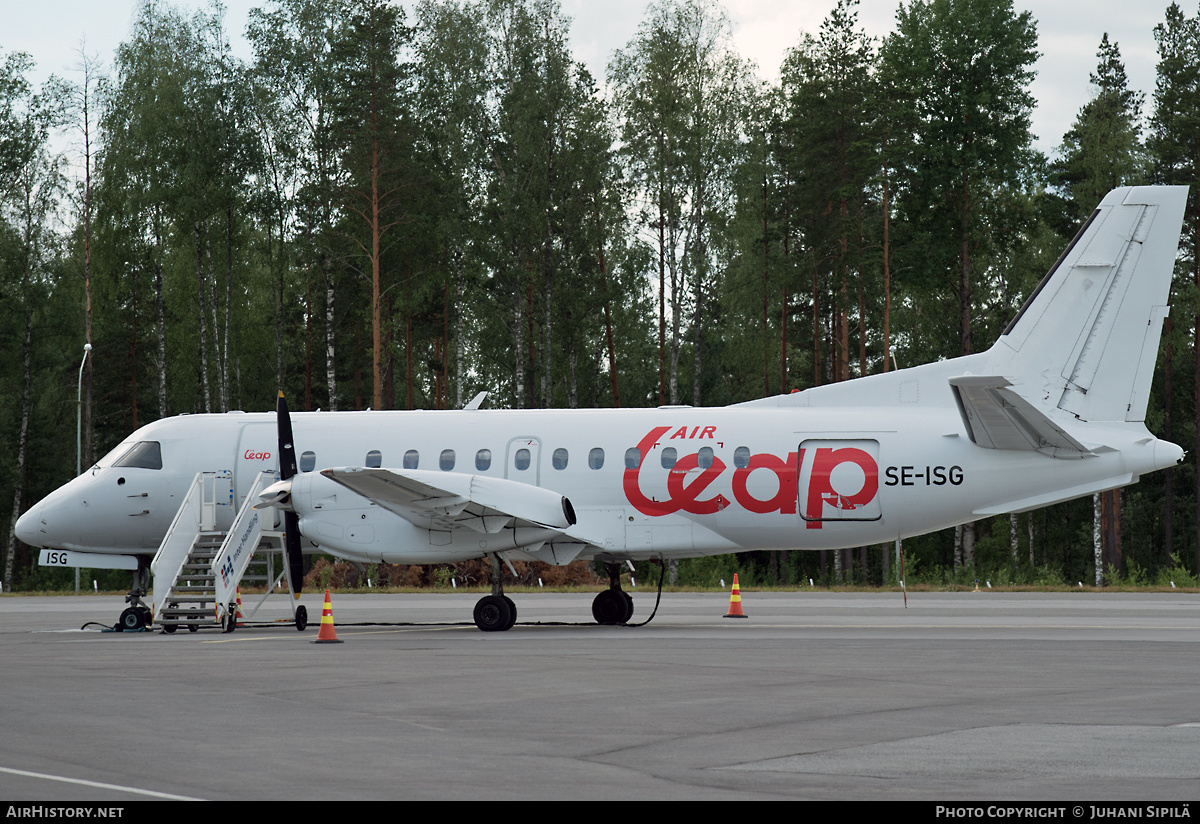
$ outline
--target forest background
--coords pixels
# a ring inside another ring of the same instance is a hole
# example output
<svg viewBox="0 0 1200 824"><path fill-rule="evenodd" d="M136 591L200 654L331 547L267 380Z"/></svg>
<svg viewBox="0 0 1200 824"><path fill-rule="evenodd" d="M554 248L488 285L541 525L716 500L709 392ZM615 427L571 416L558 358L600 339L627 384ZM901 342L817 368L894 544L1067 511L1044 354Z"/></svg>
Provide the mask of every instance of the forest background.
<svg viewBox="0 0 1200 824"><path fill-rule="evenodd" d="M1099 41L1091 95L1051 158L1036 151L1030 128L1037 22L1005 0L913 0L900 6L892 32L874 40L859 25L854 0L841 0L815 33L803 34L769 83L733 48L729 18L713 0L661 0L650 5L632 40L611 56L602 87L569 50L569 20L553 0L420 1L411 14L384 0L270 0L249 14L250 60L234 57L219 5L187 12L159 0L141 0L130 32L108 64L83 51L73 76L34 86L29 55L0 50L0 501L10 501L3 588L43 587L49 574L11 532L21 510L73 476L75 415L82 416L82 465L88 466L140 425L170 414L270 409L278 387L304 409L456 408L483 389L493 405L513 408L723 405L981 350L989 346L1106 191L1121 184L1193 183L1147 424L1159 436L1181 444L1191 458L1128 489L905 541L909 572L942 579L987 577L998 582L1195 581L1200 552L1196 435L1200 427L1200 213L1200 21L1172 3L1154 32L1159 64L1152 94L1130 88L1116 39ZM837 552L756 553L737 560L744 582L881 582L888 571L889 546ZM684 561L680 578L723 574L728 559ZM57 150L68 131L78 149Z"/></svg>

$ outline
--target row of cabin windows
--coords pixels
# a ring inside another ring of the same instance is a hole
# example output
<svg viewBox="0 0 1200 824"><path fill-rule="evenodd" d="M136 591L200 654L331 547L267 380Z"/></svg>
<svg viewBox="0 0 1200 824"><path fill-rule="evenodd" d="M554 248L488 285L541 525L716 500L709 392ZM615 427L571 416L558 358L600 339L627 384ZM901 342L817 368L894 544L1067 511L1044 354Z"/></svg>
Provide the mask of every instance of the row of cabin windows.
<svg viewBox="0 0 1200 824"><path fill-rule="evenodd" d="M492 453L490 449L479 449L475 456L475 469L482 472L490 469L492 462ZM531 463L531 451L525 447L514 452L514 467L520 471L527 470ZM454 449L443 449L439 457L439 468L443 471L453 471L456 463L456 454ZM566 448L557 448L552 452L551 465L556 470L567 469L569 454ZM603 468L605 457L604 450L598 446L589 450L588 465L590 469L597 470ZM705 470L713 465L714 458L713 448L705 446L700 449L697 456L697 467ZM666 469L672 469L679 460L676 447L665 447L661 453L661 466ZM742 446L734 450L734 466L738 469L746 468L749 464L750 448ZM625 468L638 469L641 463L641 451L633 446L625 452ZM315 467L316 457L314 452L306 451L300 455L299 467L301 472L311 472ZM410 449L404 453L403 469L417 469L419 465L419 451ZM366 454L365 467L378 468L382 466L382 453L378 450L372 450Z"/></svg>

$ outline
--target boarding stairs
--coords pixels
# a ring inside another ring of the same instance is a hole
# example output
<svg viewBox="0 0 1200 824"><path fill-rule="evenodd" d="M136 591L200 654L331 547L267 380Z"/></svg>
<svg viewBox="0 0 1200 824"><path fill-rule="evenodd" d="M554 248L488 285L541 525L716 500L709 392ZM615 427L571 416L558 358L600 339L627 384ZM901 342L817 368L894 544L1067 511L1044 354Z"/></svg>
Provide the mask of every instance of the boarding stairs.
<svg viewBox="0 0 1200 824"><path fill-rule="evenodd" d="M261 491L276 479L273 472L262 472L255 480L226 532L217 525L229 522L229 512L238 505L230 471L198 473L150 566L153 574L152 606L156 623L168 634L184 626L193 632L206 627L219 627L231 632L239 619L249 619L287 574L273 575L275 554L282 552L282 533L273 528L274 510L254 510ZM265 594L248 612L238 615L238 590L242 582L264 586Z"/></svg>

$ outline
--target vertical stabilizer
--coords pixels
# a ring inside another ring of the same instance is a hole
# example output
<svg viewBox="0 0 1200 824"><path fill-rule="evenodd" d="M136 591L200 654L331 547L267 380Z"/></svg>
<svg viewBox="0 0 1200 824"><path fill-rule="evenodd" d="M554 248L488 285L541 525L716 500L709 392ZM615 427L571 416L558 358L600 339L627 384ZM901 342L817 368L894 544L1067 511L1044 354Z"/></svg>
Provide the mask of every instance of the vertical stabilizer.
<svg viewBox="0 0 1200 824"><path fill-rule="evenodd" d="M1188 187L1123 187L1108 194L989 353L1008 362L999 367L1026 398L1048 408L1056 407L1084 421L1143 421L1167 305Z"/></svg>

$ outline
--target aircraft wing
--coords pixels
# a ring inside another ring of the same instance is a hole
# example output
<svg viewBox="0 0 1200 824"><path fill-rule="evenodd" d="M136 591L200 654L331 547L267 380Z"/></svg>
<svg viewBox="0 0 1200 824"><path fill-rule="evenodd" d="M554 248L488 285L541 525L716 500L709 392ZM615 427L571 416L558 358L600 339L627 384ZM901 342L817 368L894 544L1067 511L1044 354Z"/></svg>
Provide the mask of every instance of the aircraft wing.
<svg viewBox="0 0 1200 824"><path fill-rule="evenodd" d="M576 516L569 499L552 491L520 482L474 474L462 474L428 471L354 467L323 469L321 474L420 527L435 530L471 529L482 534L495 534L506 528L537 527L564 530L576 523Z"/></svg>
<svg viewBox="0 0 1200 824"><path fill-rule="evenodd" d="M949 380L970 439L982 448L1039 451L1057 458L1078 458L1094 454L1091 450L1072 437L1042 412L1009 388L1012 384L1001 376L959 376Z"/></svg>

